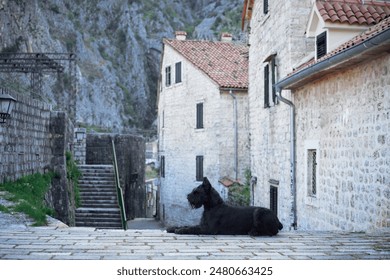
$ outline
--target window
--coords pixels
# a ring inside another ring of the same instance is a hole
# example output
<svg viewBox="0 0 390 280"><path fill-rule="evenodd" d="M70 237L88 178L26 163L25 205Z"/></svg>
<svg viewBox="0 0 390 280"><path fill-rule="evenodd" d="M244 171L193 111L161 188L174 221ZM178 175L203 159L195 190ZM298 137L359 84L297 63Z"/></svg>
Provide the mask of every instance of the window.
<svg viewBox="0 0 390 280"><path fill-rule="evenodd" d="M167 66L165 69L165 81L166 87L169 87L171 84L171 66Z"/></svg>
<svg viewBox="0 0 390 280"><path fill-rule="evenodd" d="M198 103L196 106L196 128L199 129L200 129L204 128L203 123L203 103Z"/></svg>
<svg viewBox="0 0 390 280"><path fill-rule="evenodd" d="M264 68L264 108L266 108L270 107L269 100L269 65L267 64Z"/></svg>
<svg viewBox="0 0 390 280"><path fill-rule="evenodd" d="M204 159L203 156L196 156L196 181L202 181L204 176L203 175L203 163Z"/></svg>
<svg viewBox="0 0 390 280"><path fill-rule="evenodd" d="M177 62L175 65L175 83L179 83L182 82L182 64L181 62Z"/></svg>
<svg viewBox="0 0 390 280"><path fill-rule="evenodd" d="M165 178L165 156L161 156L160 159L160 176L163 178Z"/></svg>
<svg viewBox="0 0 390 280"><path fill-rule="evenodd" d="M317 59L321 58L322 56L326 55L327 51L327 34L325 30L323 33L319 34L316 38L316 55Z"/></svg>
<svg viewBox="0 0 390 280"><path fill-rule="evenodd" d="M263 13L266 14L267 14L269 10L268 7L268 0L263 0Z"/></svg>
<svg viewBox="0 0 390 280"><path fill-rule="evenodd" d="M264 62L267 63L264 67L264 108L268 108L276 104L276 90L274 84L275 86L276 74L276 67L275 58L276 54L273 54L268 57L267 58Z"/></svg>
<svg viewBox="0 0 390 280"><path fill-rule="evenodd" d="M163 109L162 113L162 117L161 124L162 128L165 128L165 112Z"/></svg>
<svg viewBox="0 0 390 280"><path fill-rule="evenodd" d="M317 192L317 149L309 149L307 153L308 157L307 168L307 178L308 192L309 196L316 196Z"/></svg>
<svg viewBox="0 0 390 280"><path fill-rule="evenodd" d="M270 188L270 210L276 215L277 215L278 207L278 188L275 186L271 185Z"/></svg>

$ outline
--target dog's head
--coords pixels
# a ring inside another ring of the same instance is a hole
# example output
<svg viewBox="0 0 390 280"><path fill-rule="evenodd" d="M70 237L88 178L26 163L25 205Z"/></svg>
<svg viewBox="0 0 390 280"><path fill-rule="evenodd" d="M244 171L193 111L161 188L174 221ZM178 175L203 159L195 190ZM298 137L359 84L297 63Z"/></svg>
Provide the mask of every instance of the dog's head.
<svg viewBox="0 0 390 280"><path fill-rule="evenodd" d="M192 192L187 195L187 198L191 206L191 207L196 209L201 207L203 206L206 208L210 208L222 203L224 202L218 193L211 185L207 177L204 177L202 184L192 190Z"/></svg>

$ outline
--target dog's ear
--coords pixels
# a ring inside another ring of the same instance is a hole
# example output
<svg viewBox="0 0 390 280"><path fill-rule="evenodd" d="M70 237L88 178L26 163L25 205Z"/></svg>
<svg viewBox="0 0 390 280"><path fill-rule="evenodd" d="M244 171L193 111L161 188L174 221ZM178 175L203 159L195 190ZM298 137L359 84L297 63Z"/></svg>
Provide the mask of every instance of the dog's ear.
<svg viewBox="0 0 390 280"><path fill-rule="evenodd" d="M207 188L208 190L211 186L211 184L206 176L205 178L204 176L203 181L203 186Z"/></svg>

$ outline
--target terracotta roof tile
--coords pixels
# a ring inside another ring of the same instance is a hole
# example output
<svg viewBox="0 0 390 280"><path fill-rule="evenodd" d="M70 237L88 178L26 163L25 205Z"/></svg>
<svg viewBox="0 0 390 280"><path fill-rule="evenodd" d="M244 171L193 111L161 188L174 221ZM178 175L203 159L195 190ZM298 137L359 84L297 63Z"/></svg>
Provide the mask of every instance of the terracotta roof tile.
<svg viewBox="0 0 390 280"><path fill-rule="evenodd" d="M366 1L364 3L360 0L317 0L316 5L318 10L324 21L336 23L336 22L343 23L365 25L372 25L376 24L390 15L390 2Z"/></svg>
<svg viewBox="0 0 390 280"><path fill-rule="evenodd" d="M315 64L328 59L333 56L346 50L357 45L362 44L367 40L389 29L390 29L390 16L379 23L371 27L364 32L341 45L339 47L317 60L313 58L301 65L294 69L294 71L287 76L293 75L300 71L309 67Z"/></svg>
<svg viewBox="0 0 390 280"><path fill-rule="evenodd" d="M164 43L169 45L187 59L194 65L206 74L221 87L228 88L240 88L244 89L248 88L248 48L244 46L226 42L201 41L189 40L182 40L164 39Z"/></svg>

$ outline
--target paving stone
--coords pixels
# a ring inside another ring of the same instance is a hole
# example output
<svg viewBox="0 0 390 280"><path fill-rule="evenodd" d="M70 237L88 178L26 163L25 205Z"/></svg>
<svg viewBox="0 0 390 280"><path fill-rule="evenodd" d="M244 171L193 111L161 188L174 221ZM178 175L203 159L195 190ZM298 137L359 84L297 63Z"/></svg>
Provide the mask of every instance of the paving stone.
<svg viewBox="0 0 390 280"><path fill-rule="evenodd" d="M221 236L174 235L158 230L96 230L92 228L63 228L55 227L33 228L27 227L23 229L15 229L0 230L0 259L72 259L76 260L119 259L136 259L141 260L156 259L214 259L218 260L229 259L322 259L328 260L337 259L381 259L390 260L390 232L378 234L361 233L319 232L283 232L275 237Z"/></svg>

